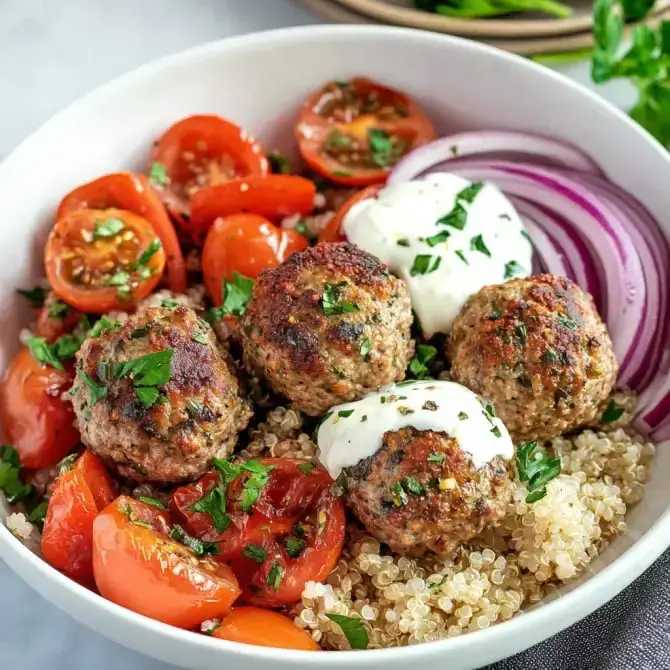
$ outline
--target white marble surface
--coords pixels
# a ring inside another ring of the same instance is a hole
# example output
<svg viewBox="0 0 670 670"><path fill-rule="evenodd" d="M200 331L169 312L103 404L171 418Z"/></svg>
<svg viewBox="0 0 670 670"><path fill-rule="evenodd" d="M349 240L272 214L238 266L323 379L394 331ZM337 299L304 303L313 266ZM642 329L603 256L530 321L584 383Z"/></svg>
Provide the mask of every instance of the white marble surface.
<svg viewBox="0 0 670 670"><path fill-rule="evenodd" d="M98 84L150 60L205 42L236 34L279 27L323 22L292 0L1 0L0 8L0 158L6 155L28 134L58 110ZM0 562L0 669L5 670L80 670L122 668L126 670L168 670L169 666L140 656L108 641L78 624L39 597ZM625 105L630 102L630 91L624 86L614 86L599 90L616 104ZM559 68L567 75L588 84L588 68L585 62Z"/></svg>

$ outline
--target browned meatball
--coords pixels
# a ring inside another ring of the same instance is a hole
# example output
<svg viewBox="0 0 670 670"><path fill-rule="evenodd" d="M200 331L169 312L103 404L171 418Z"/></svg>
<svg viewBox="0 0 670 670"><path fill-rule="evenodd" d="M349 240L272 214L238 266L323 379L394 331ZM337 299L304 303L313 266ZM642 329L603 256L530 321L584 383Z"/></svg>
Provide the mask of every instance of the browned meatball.
<svg viewBox="0 0 670 670"><path fill-rule="evenodd" d="M324 244L295 253L278 268L262 272L255 285L253 295L241 320L244 357L247 365L265 377L277 391L291 400L297 408L312 416L321 415L335 404L357 399L383 385L402 379L413 352L410 330L412 315L407 288L403 281L393 276L377 258L350 244Z"/></svg>
<svg viewBox="0 0 670 670"><path fill-rule="evenodd" d="M188 308L180 306L173 309L153 308L134 315L121 327L85 341L77 356L77 374L73 401L78 425L84 444L125 476L139 481L176 482L195 479L206 472L213 457L226 457L232 452L239 432L246 427L251 414L247 401L240 397L238 383L209 325Z"/></svg>
<svg viewBox="0 0 670 670"><path fill-rule="evenodd" d="M469 540L504 517L512 494L509 462L498 456L477 470L474 466L470 455L461 450L457 441L444 432L422 431L408 427L399 430L386 432L380 449L372 456L345 470L347 500L356 515L372 535L389 546L392 551L416 556L431 551L441 555L451 554L461 543Z"/></svg>
<svg viewBox="0 0 670 670"><path fill-rule="evenodd" d="M527 278L514 279L503 284L485 287L469 299L454 323L449 342L453 379L492 401L499 417L507 427L514 441L548 439L581 425L593 422L598 413L601 402L608 397L616 381L618 367L607 330L596 310L592 298L567 278L546 274Z"/></svg>

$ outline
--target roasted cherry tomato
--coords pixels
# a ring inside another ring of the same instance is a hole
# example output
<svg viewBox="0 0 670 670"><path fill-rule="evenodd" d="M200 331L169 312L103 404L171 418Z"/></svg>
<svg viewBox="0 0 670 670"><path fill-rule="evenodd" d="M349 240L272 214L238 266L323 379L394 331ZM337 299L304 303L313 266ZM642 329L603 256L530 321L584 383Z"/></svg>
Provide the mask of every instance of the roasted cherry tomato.
<svg viewBox="0 0 670 670"><path fill-rule="evenodd" d="M302 157L314 169L335 183L352 186L361 186L383 182L394 165L412 149L435 138L435 128L419 107L406 95L363 78L355 78L347 82L331 82L308 98L303 107L296 132Z"/></svg>
<svg viewBox="0 0 670 670"><path fill-rule="evenodd" d="M236 579L229 567L208 557L199 558L188 548L171 540L165 532L166 513L132 498L121 496L107 507L96 519L93 526L93 564L96 587L104 597L131 610L160 621L182 628L194 628L207 619L224 617L240 594Z"/></svg>
<svg viewBox="0 0 670 670"><path fill-rule="evenodd" d="M293 253L307 247L308 243L305 237L293 230L285 230L278 228L261 216L253 214L235 214L217 220L211 228L207 236L202 255L202 266L205 285L215 304L219 306L222 302L222 283L224 279L231 280L233 272L255 279L262 270L276 267Z"/></svg>
<svg viewBox="0 0 670 670"><path fill-rule="evenodd" d="M60 204L57 214L58 220L79 209L89 209L104 210L112 208L129 211L145 219L150 223L166 254L167 281L169 290L180 293L185 292L187 279L185 263L175 229L161 200L145 176L125 172L107 175L82 185L66 195Z"/></svg>
<svg viewBox="0 0 670 670"><path fill-rule="evenodd" d="M49 292L44 304L38 313L36 321L36 334L37 336L46 338L49 342L53 342L63 335L72 333L81 320L84 314L58 299L53 292Z"/></svg>
<svg viewBox="0 0 670 670"><path fill-rule="evenodd" d="M304 216L313 211L316 188L313 182L298 176L284 175L271 175L266 177L252 177L202 189L194 195L191 205L191 230L196 237L205 235L217 218L239 213L252 213L276 222L285 217L297 214Z"/></svg>
<svg viewBox="0 0 670 670"><path fill-rule="evenodd" d="M29 469L39 469L55 465L71 451L79 441L79 434L74 425L74 414L71 403L62 399L63 394L72 386L72 375L49 366L44 366L34 359L27 348L23 348L13 358L0 385L0 414L7 442L16 449L24 466Z"/></svg>
<svg viewBox="0 0 670 670"><path fill-rule="evenodd" d="M318 239L318 243L339 242L347 241L341 229L342 224L346 215L354 205L364 200L376 198L379 192L382 188L382 185L372 185L360 191L354 195L341 206L325 228L321 232Z"/></svg>
<svg viewBox="0 0 670 670"><path fill-rule="evenodd" d="M150 172L158 172L153 179L170 212L181 225L185 225L190 213L190 199L203 187L222 183L229 180L254 175L266 175L269 171L269 163L259 143L238 126L215 115L196 115L181 120L166 131L156 144L151 157Z"/></svg>
<svg viewBox="0 0 670 670"><path fill-rule="evenodd" d="M59 476L54 483L48 505L42 536L42 552L46 560L53 566L86 584L91 584L93 579L92 546L93 523L98 513L114 499L114 484L100 458L86 450L76 463L73 469Z"/></svg>
<svg viewBox="0 0 670 670"><path fill-rule="evenodd" d="M215 526L218 517L212 515L213 487L223 485L210 474L206 480L178 489L172 497L171 507L190 533L201 539L219 543L219 559L229 561L244 591L243 600L250 604L267 607L277 607L298 601L307 581L323 581L337 562L343 546L345 531L345 514L343 502L331 490L332 480L326 471L305 461L286 459L264 459L242 468L232 482L225 483L227 528L219 532ZM267 481L250 509L244 510L244 502L250 488L255 488L254 477L259 468L266 471ZM204 502L198 507L207 507L209 512L195 511L192 506L200 500ZM219 515L219 528L223 526Z"/></svg>
<svg viewBox="0 0 670 670"><path fill-rule="evenodd" d="M47 280L58 297L75 308L85 312L101 314L114 310L127 310L152 292L160 280L165 266L165 254L148 221L126 210L111 209L101 210L79 209L58 220L49 236L45 250L45 264Z"/></svg>
<svg viewBox="0 0 670 670"><path fill-rule="evenodd" d="M300 629L288 618L280 614L266 609L254 607L237 607L230 612L211 635L217 638L251 645L311 651L319 651L320 647L305 631Z"/></svg>

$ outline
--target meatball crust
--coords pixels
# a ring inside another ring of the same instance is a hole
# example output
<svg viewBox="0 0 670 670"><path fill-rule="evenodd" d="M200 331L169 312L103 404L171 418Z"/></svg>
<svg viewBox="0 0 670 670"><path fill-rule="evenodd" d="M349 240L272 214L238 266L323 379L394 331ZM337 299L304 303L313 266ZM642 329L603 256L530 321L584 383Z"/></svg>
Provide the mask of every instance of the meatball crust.
<svg viewBox="0 0 670 670"><path fill-rule="evenodd" d="M385 432L381 448L372 456L345 470L345 487L348 504L370 533L380 541L386 543L394 552L418 556L430 551L446 556L452 553L460 544L469 540L504 517L512 494L510 462L498 456L478 469L474 467L471 456L462 450L456 440L443 432L423 431L409 427L398 430Z"/></svg>
<svg viewBox="0 0 670 670"><path fill-rule="evenodd" d="M497 413L515 442L551 438L582 425L594 422L602 402L607 399L616 381L618 369L610 338L590 296L568 279L548 274L511 280L503 284L484 287L469 299L454 323L448 345L453 379L494 402Z"/></svg>
<svg viewBox="0 0 670 670"><path fill-rule="evenodd" d="M218 344L213 330L189 308L179 306L173 309L151 308L131 316L123 326L86 340L77 355L77 377L73 392L73 402L82 442L125 477L139 481L178 482L195 479L205 473L213 457L226 457L233 451L239 432L245 428L251 416L250 405L239 395L239 386L225 352ZM151 405L151 395L142 402L134 385L134 374L121 374L119 365L146 355L172 349L169 381L157 389L159 397Z"/></svg>
<svg viewBox="0 0 670 670"><path fill-rule="evenodd" d="M297 408L312 416L321 415L334 405L357 399L381 386L403 379L405 370L413 354L413 343L410 338L412 316L410 300L405 283L392 275L381 261L353 245L344 243L320 245L295 253L279 267L262 272L254 287L253 295L241 320L244 357L247 366L267 379L275 390L291 400Z"/></svg>

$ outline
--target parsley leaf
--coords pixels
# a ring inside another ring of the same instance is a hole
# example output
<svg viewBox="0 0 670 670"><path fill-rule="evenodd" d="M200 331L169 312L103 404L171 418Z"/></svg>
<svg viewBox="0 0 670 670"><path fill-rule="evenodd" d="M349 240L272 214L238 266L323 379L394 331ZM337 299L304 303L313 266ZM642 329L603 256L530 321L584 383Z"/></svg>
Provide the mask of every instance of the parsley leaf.
<svg viewBox="0 0 670 670"><path fill-rule="evenodd" d="M246 558L255 562L259 564L263 563L267 557L267 551L262 547L258 545L250 544L243 548L242 555Z"/></svg>
<svg viewBox="0 0 670 670"><path fill-rule="evenodd" d="M254 280L244 276L236 272L232 272L232 282L224 279L223 286L224 301L221 307L223 314L230 314L240 316L245 312L247 304L252 296Z"/></svg>
<svg viewBox="0 0 670 670"><path fill-rule="evenodd" d="M202 541L186 533L179 524L175 524L169 534L170 538L188 547L196 556L201 557L207 555L215 555L220 553L219 547L218 543L214 542Z"/></svg>
<svg viewBox="0 0 670 670"><path fill-rule="evenodd" d="M199 500L187 508L191 511L204 513L209 515L215 529L219 532L223 532L229 527L231 520L227 512L226 486L222 484L214 487Z"/></svg>
<svg viewBox="0 0 670 670"><path fill-rule="evenodd" d="M451 234L446 229L432 236L426 238L425 241L428 246L433 247L439 244L447 241Z"/></svg>
<svg viewBox="0 0 670 670"><path fill-rule="evenodd" d="M484 241L483 236L480 234L471 238L470 245L470 249L474 251L478 251L491 258L491 253Z"/></svg>
<svg viewBox="0 0 670 670"><path fill-rule="evenodd" d="M113 217L105 219L100 219L96 222L93 233L93 238L96 239L111 237L115 236L124 229L125 225L121 219Z"/></svg>
<svg viewBox="0 0 670 670"><path fill-rule="evenodd" d="M335 623L340 626L343 634L347 639L352 649L368 649L369 639L368 633L362 622L359 618L327 613L326 616Z"/></svg>
<svg viewBox="0 0 670 670"><path fill-rule="evenodd" d="M385 131L381 129L369 129L368 136L370 148L370 158L374 164L380 167L386 167L390 166L393 160L393 146L389 134Z"/></svg>
<svg viewBox="0 0 670 670"><path fill-rule="evenodd" d="M54 300L49 307L47 314L49 319L63 319L68 313L70 309L69 305L63 301L59 300Z"/></svg>
<svg viewBox="0 0 670 670"><path fill-rule="evenodd" d="M17 289L17 293L25 297L29 302L32 307L40 307L44 304L47 294L47 289L40 286L36 286L31 289Z"/></svg>
<svg viewBox="0 0 670 670"><path fill-rule="evenodd" d="M122 325L120 321L112 321L103 315L94 325L87 335L90 337L97 337L108 332L118 329Z"/></svg>
<svg viewBox="0 0 670 670"><path fill-rule="evenodd" d="M42 337L30 337L26 342L31 354L35 360L44 365L49 365L60 371L64 371L64 368L61 362L56 355L53 347L48 344L46 338Z"/></svg>
<svg viewBox="0 0 670 670"><path fill-rule="evenodd" d="M166 510L168 508L158 500L150 497L140 496L139 499L142 502L149 505L162 510Z"/></svg>
<svg viewBox="0 0 670 670"><path fill-rule="evenodd" d="M273 174L291 174L291 167L287 158L277 151L269 153L267 157Z"/></svg>
<svg viewBox="0 0 670 670"><path fill-rule="evenodd" d="M136 387L135 390L138 398L146 410L152 407L160 397L160 392L154 387Z"/></svg>
<svg viewBox="0 0 670 670"><path fill-rule="evenodd" d="M5 494L8 504L14 504L26 500L33 492L33 486L22 482L20 474L21 473L22 465L17 451L9 446L2 446L0 449L0 488Z"/></svg>
<svg viewBox="0 0 670 670"><path fill-rule="evenodd" d="M152 183L154 185L164 186L170 184L170 179L167 170L166 166L158 162L154 162L150 167L149 172L149 179Z"/></svg>
<svg viewBox="0 0 670 670"><path fill-rule="evenodd" d="M132 264L132 269L137 269L142 267L148 265L151 259L162 247L160 240L154 239L149 245L146 250L142 252L136 262Z"/></svg>
<svg viewBox="0 0 670 670"><path fill-rule="evenodd" d="M608 404L601 418L600 423L609 423L614 422L621 418L624 412L624 408L618 407L615 403L613 399L611 399Z"/></svg>
<svg viewBox="0 0 670 670"><path fill-rule="evenodd" d="M417 478L413 476L406 476L402 482L404 487L407 492L415 496L420 496L425 495L425 488Z"/></svg>
<svg viewBox="0 0 670 670"><path fill-rule="evenodd" d="M275 591L278 591L282 580L284 576L285 570L279 563L275 562L272 567L268 574L266 582L268 586L272 586Z"/></svg>
<svg viewBox="0 0 670 670"><path fill-rule="evenodd" d="M250 512L260 496L260 493L269 480L270 473L275 469L274 466L265 466L258 461L252 460L241 464L240 470L248 472L252 475L245 481L240 502L241 509L246 512Z"/></svg>
<svg viewBox="0 0 670 670"><path fill-rule="evenodd" d="M517 275L524 274L525 270L517 261L513 260L505 264L504 279L509 279Z"/></svg>
<svg viewBox="0 0 670 670"><path fill-rule="evenodd" d="M315 467L312 463L308 462L309 463L304 463L297 465L297 467L304 475L308 475L314 468Z"/></svg>
<svg viewBox="0 0 670 670"><path fill-rule="evenodd" d="M366 358L370 352L372 348L372 343L370 338L364 338L359 344L359 352L362 358Z"/></svg>
<svg viewBox="0 0 670 670"><path fill-rule="evenodd" d="M342 282L338 283L325 283L322 299L322 309L325 314L334 315L357 312L359 311L359 307L353 303L349 301L341 299L341 294L344 287L347 286L347 282Z"/></svg>
<svg viewBox="0 0 670 670"><path fill-rule="evenodd" d="M559 458L551 458L545 449L535 441L530 441L518 446L516 452L516 463L519 479L523 482L527 482L527 487L529 494L526 499L527 503L535 502L546 496L546 484L552 479L558 476L561 470L561 463Z"/></svg>
<svg viewBox="0 0 670 670"><path fill-rule="evenodd" d="M428 456L427 460L428 462L432 462L440 464L444 463L446 456L444 453L433 453Z"/></svg>
<svg viewBox="0 0 670 670"><path fill-rule="evenodd" d="M167 384L170 378L172 357L173 357L173 349L166 349L166 350L155 352L121 363L114 364L114 377L121 378L128 376L132 377L133 381L136 386L161 386Z"/></svg>
<svg viewBox="0 0 670 670"><path fill-rule="evenodd" d="M284 544L287 554L292 558L297 558L302 552L306 544L307 543L303 540L292 537L288 537L284 540Z"/></svg>
<svg viewBox="0 0 670 670"><path fill-rule="evenodd" d="M437 270L440 266L442 260L442 256L433 256L429 254L420 254L414 257L413 265L410 270L410 275L413 276L429 274Z"/></svg>
<svg viewBox="0 0 670 670"><path fill-rule="evenodd" d="M409 364L409 370L416 379L424 379L430 376L430 370L427 364L434 359L437 354L437 348L431 345L421 344L417 346L416 352Z"/></svg>
<svg viewBox="0 0 670 670"><path fill-rule="evenodd" d="M100 400L108 394L108 390L106 386L98 383L80 369L77 369L77 376L83 380L89 389L91 406L95 405Z"/></svg>

